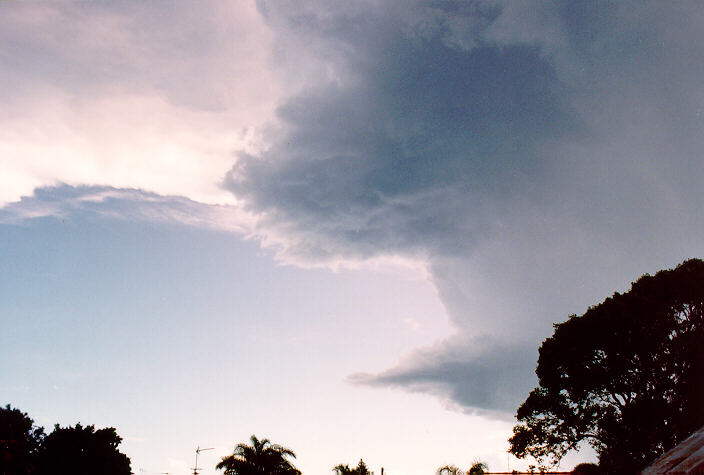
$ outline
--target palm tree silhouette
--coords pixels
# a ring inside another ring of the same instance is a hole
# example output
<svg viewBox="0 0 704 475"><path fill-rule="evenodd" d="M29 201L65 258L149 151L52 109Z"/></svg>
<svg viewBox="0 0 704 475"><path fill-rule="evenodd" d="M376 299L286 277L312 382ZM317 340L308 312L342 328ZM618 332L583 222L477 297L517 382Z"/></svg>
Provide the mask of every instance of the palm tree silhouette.
<svg viewBox="0 0 704 475"><path fill-rule="evenodd" d="M479 460L475 459L472 465L467 473L470 475L479 475L484 474L488 472L488 468L487 464Z"/></svg>
<svg viewBox="0 0 704 475"><path fill-rule="evenodd" d="M273 444L267 439L260 440L253 434L250 439L251 445L241 443L234 447L233 454L222 458L216 466L217 469L224 469L224 475L300 475L300 471L296 469L286 457L295 457L294 452L277 444Z"/></svg>

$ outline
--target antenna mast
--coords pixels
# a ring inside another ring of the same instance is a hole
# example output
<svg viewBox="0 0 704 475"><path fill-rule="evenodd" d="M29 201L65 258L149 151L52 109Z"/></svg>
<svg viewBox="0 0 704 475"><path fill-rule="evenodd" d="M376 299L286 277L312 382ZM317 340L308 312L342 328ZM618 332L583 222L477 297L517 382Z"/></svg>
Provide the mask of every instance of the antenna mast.
<svg viewBox="0 0 704 475"><path fill-rule="evenodd" d="M209 450L213 450L215 448L201 448L198 446L196 450L195 467L194 465L192 474L194 475L198 475L198 470L202 469L198 467L198 456L200 452Z"/></svg>

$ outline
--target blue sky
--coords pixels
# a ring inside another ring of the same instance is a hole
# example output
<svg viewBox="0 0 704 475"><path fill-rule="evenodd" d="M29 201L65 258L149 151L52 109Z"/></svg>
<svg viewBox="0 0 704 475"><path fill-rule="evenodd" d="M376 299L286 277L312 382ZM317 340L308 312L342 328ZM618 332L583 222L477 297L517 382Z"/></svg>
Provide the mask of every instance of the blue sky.
<svg viewBox="0 0 704 475"><path fill-rule="evenodd" d="M390 473L430 473L447 462L465 466L478 457L498 469L528 465L505 456L513 412L533 385L537 348L556 322L584 310L639 277L703 254L704 39L704 8L696 2L511 2L418 0L162 2L121 0L113 2L5 2L0 4L0 311L2 317L0 399L30 413L41 424L82 422L116 426L135 470L187 473L196 445L217 447L202 457L205 474L236 443L256 433L293 448L305 473L327 473L336 463L355 463L360 457ZM584 452L565 462L564 467L592 456Z"/></svg>

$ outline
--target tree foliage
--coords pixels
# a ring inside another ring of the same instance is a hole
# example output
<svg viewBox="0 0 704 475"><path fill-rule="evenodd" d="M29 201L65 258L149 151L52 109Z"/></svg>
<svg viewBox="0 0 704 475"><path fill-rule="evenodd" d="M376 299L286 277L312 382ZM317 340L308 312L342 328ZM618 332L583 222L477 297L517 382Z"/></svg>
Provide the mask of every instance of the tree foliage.
<svg viewBox="0 0 704 475"><path fill-rule="evenodd" d="M287 457L295 457L294 451L276 444L272 444L268 439L259 439L253 434L250 439L251 445L241 443L236 446L232 454L221 459L215 468L224 470L225 475L298 475L302 473L294 467Z"/></svg>
<svg viewBox="0 0 704 475"><path fill-rule="evenodd" d="M450 464L439 468L436 472L437 475L463 475L463 471L458 467Z"/></svg>
<svg viewBox="0 0 704 475"><path fill-rule="evenodd" d="M37 474L42 475L61 473L69 473L77 475L89 475L99 473L103 475L129 475L131 470L129 458L117 449L122 440L117 434L114 428L95 429L93 425L83 427L80 423L73 427L62 428L57 424L52 432L45 437L39 449L37 463Z"/></svg>
<svg viewBox="0 0 704 475"><path fill-rule="evenodd" d="M480 475L484 474L488 472L488 465L485 463L478 460L475 460L470 468L467 473L470 475Z"/></svg>
<svg viewBox="0 0 704 475"><path fill-rule="evenodd" d="M25 474L32 473L35 463L35 458L43 439L43 428L35 426L33 420L26 414L8 404L5 408L0 407L0 474Z"/></svg>
<svg viewBox="0 0 704 475"><path fill-rule="evenodd" d="M570 474L579 475L600 475L601 473L599 466L593 463L581 463L576 465Z"/></svg>
<svg viewBox="0 0 704 475"><path fill-rule="evenodd" d="M704 317L704 261L693 259L684 262L674 269L643 276L635 282L626 294L616 293L581 316L571 316L567 321L555 325L554 334L541 345L536 373L540 382L517 411L518 424L514 427L509 451L520 458L529 455L556 463L567 452L583 441L590 443L598 453L602 473L635 473L704 424Z"/></svg>
<svg viewBox="0 0 704 475"><path fill-rule="evenodd" d="M64 473L83 475L99 473L105 475L127 475L131 474L129 458L118 450L121 439L113 428L95 430L94 426L82 427L79 423L74 427L61 428L57 424L51 434L45 435L43 428L34 425L33 421L27 414L8 406L0 409L0 474L25 475L38 475Z"/></svg>
<svg viewBox="0 0 704 475"><path fill-rule="evenodd" d="M345 464L339 464L333 468L333 470L336 474L337 475L350 475L353 473L353 469L350 468L349 465Z"/></svg>
<svg viewBox="0 0 704 475"><path fill-rule="evenodd" d="M467 472L462 471L459 467L450 464L439 468L436 472L437 475L464 475L465 473L468 475L480 475L488 472L488 468L487 464L479 460L475 459Z"/></svg>
<svg viewBox="0 0 704 475"><path fill-rule="evenodd" d="M357 465L353 470L347 465L340 464L334 467L333 470L338 475L370 475L371 473L366 465L361 458Z"/></svg>

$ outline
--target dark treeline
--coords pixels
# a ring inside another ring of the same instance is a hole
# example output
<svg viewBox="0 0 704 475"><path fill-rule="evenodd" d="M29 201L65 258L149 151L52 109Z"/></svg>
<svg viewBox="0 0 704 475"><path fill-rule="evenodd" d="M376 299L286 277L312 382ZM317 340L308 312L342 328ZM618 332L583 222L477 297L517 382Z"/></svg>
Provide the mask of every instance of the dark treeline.
<svg viewBox="0 0 704 475"><path fill-rule="evenodd" d="M85 475L99 474L106 475L129 475L131 471L130 459L118 450L121 439L114 428L95 429L94 425L84 426L78 424L72 427L60 427L57 423L51 433L47 434L43 428L35 425L33 419L18 409L8 405L0 410L0 475L49 475L62 474Z"/></svg>

